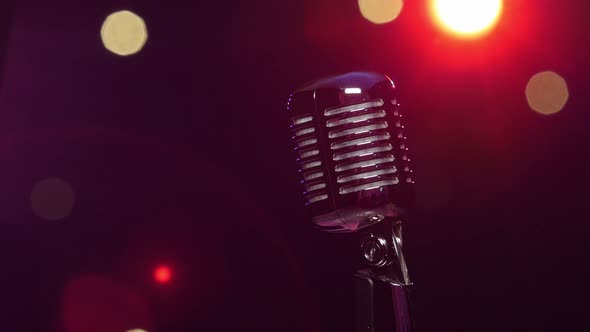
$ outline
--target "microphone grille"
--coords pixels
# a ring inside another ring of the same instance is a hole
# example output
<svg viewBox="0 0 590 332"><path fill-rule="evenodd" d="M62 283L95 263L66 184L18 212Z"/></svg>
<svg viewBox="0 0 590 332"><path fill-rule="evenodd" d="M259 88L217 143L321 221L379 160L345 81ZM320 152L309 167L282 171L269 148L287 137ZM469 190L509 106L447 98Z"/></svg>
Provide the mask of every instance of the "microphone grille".
<svg viewBox="0 0 590 332"><path fill-rule="evenodd" d="M299 169L303 179L302 182L305 188L304 195L306 197L308 204L317 202L328 199L327 182L326 172L324 170L322 160L320 154L320 148L317 135L318 130L313 114L303 114L303 115L292 118L292 125L293 139L298 157Z"/></svg>
<svg viewBox="0 0 590 332"><path fill-rule="evenodd" d="M384 103L382 99L375 100L331 108L324 110L330 145L338 189L338 193L342 195L392 185L399 183L396 167L394 165L395 158L392 153L393 147L390 134L387 130L389 126L384 108Z"/></svg>
<svg viewBox="0 0 590 332"><path fill-rule="evenodd" d="M293 93L289 99L288 110L291 115L291 132L307 205L311 210L314 222L326 230L336 232L354 231L380 221L387 217L398 216L407 205L408 197L413 196L408 186L413 183L408 154L395 87L389 78L381 74L356 72L319 80Z"/></svg>

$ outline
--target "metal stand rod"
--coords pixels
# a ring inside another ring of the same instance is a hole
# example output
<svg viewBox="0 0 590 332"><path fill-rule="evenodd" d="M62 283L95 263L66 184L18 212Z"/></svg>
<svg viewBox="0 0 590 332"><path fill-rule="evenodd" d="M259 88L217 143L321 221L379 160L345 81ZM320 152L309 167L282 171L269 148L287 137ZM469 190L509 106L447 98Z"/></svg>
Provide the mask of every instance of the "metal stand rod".
<svg viewBox="0 0 590 332"><path fill-rule="evenodd" d="M397 221L368 231L361 246L364 258L364 262L368 267L360 270L355 274L356 294L356 332L411 332L413 328L413 321L411 316L408 293L412 285L409 276L402 250L401 227L401 222Z"/></svg>

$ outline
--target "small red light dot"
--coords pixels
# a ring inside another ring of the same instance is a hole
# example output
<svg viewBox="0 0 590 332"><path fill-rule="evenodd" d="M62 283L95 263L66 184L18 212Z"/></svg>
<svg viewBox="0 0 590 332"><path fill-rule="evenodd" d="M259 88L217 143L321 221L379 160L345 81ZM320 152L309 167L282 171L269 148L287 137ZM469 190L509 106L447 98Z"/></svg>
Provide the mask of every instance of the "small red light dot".
<svg viewBox="0 0 590 332"><path fill-rule="evenodd" d="M154 279L159 283L163 284L167 283L171 280L172 276L172 272L170 268L168 266L162 265L157 267L154 271Z"/></svg>

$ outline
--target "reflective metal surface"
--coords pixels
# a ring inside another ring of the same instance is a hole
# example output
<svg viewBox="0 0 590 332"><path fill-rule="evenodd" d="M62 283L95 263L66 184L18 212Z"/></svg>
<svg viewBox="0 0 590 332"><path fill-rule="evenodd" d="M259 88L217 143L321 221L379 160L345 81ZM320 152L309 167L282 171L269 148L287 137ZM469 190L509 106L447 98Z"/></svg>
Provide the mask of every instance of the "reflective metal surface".
<svg viewBox="0 0 590 332"><path fill-rule="evenodd" d="M402 220L406 218L413 204L413 179L401 111L395 86L387 76L368 72L353 72L316 81L290 95L288 106L293 144L295 149L305 195L312 220L320 229L334 233L359 232L359 262L363 267L357 273L357 293L359 305L357 315L357 331L370 332L378 331L399 332L408 332L412 330L407 293L411 283L402 248Z"/></svg>
<svg viewBox="0 0 590 332"><path fill-rule="evenodd" d="M402 116L395 86L387 76L368 72L352 72L315 81L292 94L289 99L288 110L291 121L291 131L301 173L304 193L313 222L323 230L331 232L355 232L376 224L371 216L382 215L393 220L402 216L409 207L413 191L410 160L407 154L408 149L401 120Z"/></svg>
<svg viewBox="0 0 590 332"><path fill-rule="evenodd" d="M368 265L378 267L382 267L387 265L392 262L389 259L389 250L387 241L385 239L375 236L371 236L362 242L361 248L365 261Z"/></svg>

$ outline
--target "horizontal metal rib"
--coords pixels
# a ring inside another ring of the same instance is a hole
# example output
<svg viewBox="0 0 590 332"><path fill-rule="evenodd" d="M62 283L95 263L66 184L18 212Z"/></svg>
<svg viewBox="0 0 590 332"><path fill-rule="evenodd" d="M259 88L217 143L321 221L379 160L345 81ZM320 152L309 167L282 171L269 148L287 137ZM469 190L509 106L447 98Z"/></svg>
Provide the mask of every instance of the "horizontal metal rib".
<svg viewBox="0 0 590 332"><path fill-rule="evenodd" d="M343 113L357 111L367 109L367 108L383 106L384 102L381 99L347 106L335 108L330 108L325 110L324 113L325 116L330 116Z"/></svg>
<svg viewBox="0 0 590 332"><path fill-rule="evenodd" d="M373 113L365 114L357 116L344 118L340 119L332 119L327 121L326 126L329 128L338 126L346 124L355 123L364 121L377 118L381 118L386 116L386 112L383 110Z"/></svg>
<svg viewBox="0 0 590 332"><path fill-rule="evenodd" d="M306 146L312 145L318 142L316 138L311 138L309 139L304 140L297 142L298 149Z"/></svg>
<svg viewBox="0 0 590 332"><path fill-rule="evenodd" d="M330 131L329 134L329 138L336 138L340 137L354 134L358 134L371 131L373 130L384 129L388 127L388 123L386 122L379 122L377 123L364 126L347 129L341 130Z"/></svg>
<svg viewBox="0 0 590 332"><path fill-rule="evenodd" d="M374 189L385 186L394 185L399 183L399 179L397 177L395 178L382 180L359 185L344 186L339 189L339 194L345 194L352 193L364 190Z"/></svg>
<svg viewBox="0 0 590 332"><path fill-rule="evenodd" d="M311 203L313 203L324 200L328 198L328 195L326 194L322 194L318 195L310 196L308 198L308 202Z"/></svg>
<svg viewBox="0 0 590 332"><path fill-rule="evenodd" d="M304 178L305 181L309 181L314 179L322 177L325 174L322 172L313 172L315 173L304 174L303 178Z"/></svg>
<svg viewBox="0 0 590 332"><path fill-rule="evenodd" d="M309 157L314 156L319 154L319 150L318 149L314 149L316 150L302 151L300 153L300 158L303 159Z"/></svg>
<svg viewBox="0 0 590 332"><path fill-rule="evenodd" d="M360 145L372 143L378 141L389 139L390 137L389 133L385 133L379 135L366 137L357 139L340 142L336 142L331 144L331 149L334 150L347 147Z"/></svg>
<svg viewBox="0 0 590 332"><path fill-rule="evenodd" d="M326 188L326 184L324 183L318 183L316 184L311 184L306 186L306 191L309 192L310 192Z"/></svg>
<svg viewBox="0 0 590 332"><path fill-rule="evenodd" d="M367 160L348 164L338 164L335 168L337 172L340 172L352 169L373 166L394 161L395 159L393 155L389 155L384 157Z"/></svg>
<svg viewBox="0 0 590 332"><path fill-rule="evenodd" d="M298 125L310 122L313 120L313 116L309 115L311 116L306 116L293 119L293 125Z"/></svg>
<svg viewBox="0 0 590 332"><path fill-rule="evenodd" d="M334 154L333 159L336 161L342 160L355 157L358 157L375 153L388 151L392 150L392 148L391 144L381 146L373 147L365 149L357 150L349 152L343 153L338 153Z"/></svg>
<svg viewBox="0 0 590 332"><path fill-rule="evenodd" d="M301 168L304 170L311 168L318 167L322 165L322 162L320 161L309 161L311 162L306 162L301 164Z"/></svg>
<svg viewBox="0 0 590 332"><path fill-rule="evenodd" d="M339 176L337 179L338 184L339 183L344 183L353 181L366 179L382 175L391 174L395 173L397 171L395 167L387 167L389 168L385 168L366 172L359 173L348 175Z"/></svg>
<svg viewBox="0 0 590 332"><path fill-rule="evenodd" d="M315 132L315 127L311 127L302 129L296 131L295 134L296 137L305 135L311 133Z"/></svg>

